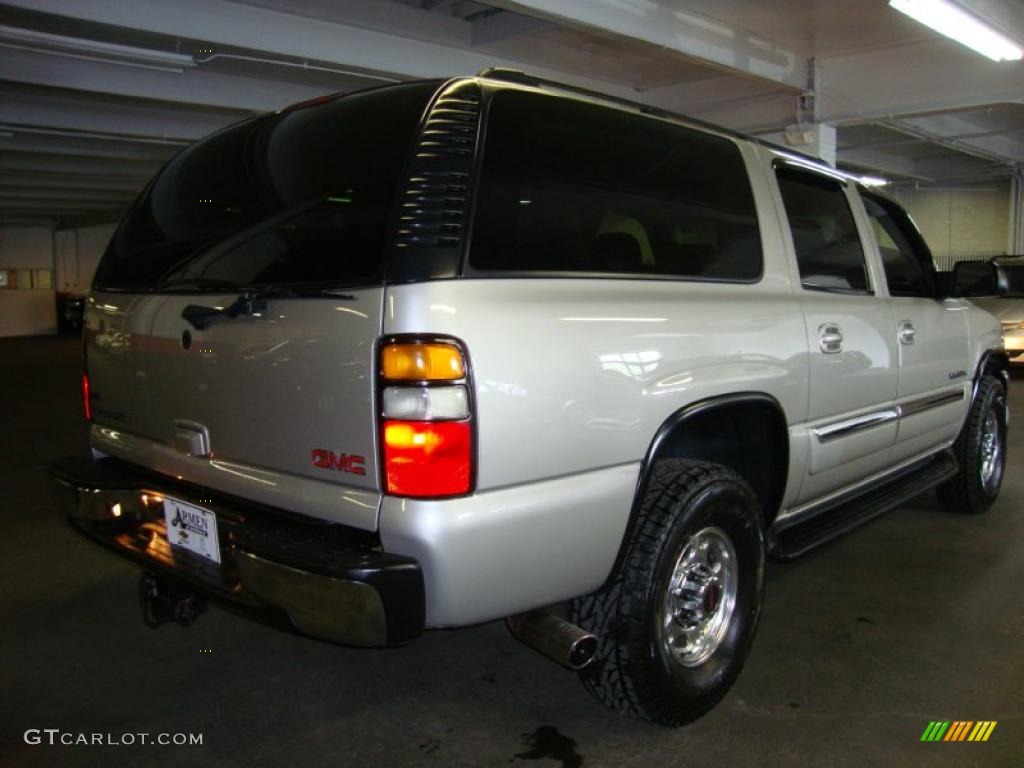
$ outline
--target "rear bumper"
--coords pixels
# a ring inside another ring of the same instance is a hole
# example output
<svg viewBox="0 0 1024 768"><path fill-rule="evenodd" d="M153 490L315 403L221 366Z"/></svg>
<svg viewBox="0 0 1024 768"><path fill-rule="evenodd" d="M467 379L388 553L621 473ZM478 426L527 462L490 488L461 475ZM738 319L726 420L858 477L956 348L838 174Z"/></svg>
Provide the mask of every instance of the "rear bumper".
<svg viewBox="0 0 1024 768"><path fill-rule="evenodd" d="M421 568L414 558L383 553L374 534L277 510L150 474L116 459L72 457L51 465L53 488L59 508L78 531L148 569L187 583L212 598L257 612L282 612L302 634L348 645L374 647L406 644L422 634L424 623L424 588ZM169 496L216 513L221 564L172 546L167 542L161 497ZM114 517L115 503L120 514Z"/></svg>

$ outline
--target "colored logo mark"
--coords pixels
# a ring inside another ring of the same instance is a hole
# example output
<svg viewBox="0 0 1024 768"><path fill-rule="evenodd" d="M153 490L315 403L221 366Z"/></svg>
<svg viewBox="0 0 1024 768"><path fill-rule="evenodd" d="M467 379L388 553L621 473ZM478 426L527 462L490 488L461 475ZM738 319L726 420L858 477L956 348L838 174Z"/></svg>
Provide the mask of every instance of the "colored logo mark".
<svg viewBox="0 0 1024 768"><path fill-rule="evenodd" d="M988 741L998 721L930 721L920 739L923 742L935 742L939 741L954 742L970 741L975 742Z"/></svg>

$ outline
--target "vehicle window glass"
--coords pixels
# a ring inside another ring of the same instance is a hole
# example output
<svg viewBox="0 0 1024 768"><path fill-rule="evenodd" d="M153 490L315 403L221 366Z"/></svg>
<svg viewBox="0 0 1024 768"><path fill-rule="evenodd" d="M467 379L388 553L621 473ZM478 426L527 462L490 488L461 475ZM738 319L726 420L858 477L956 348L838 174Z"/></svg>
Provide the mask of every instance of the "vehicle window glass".
<svg viewBox="0 0 1024 768"><path fill-rule="evenodd" d="M732 141L664 122L601 106L538 94L509 91L497 93L490 106L482 171L476 205L470 254L471 267L482 270L646 274L704 279L756 281L762 270L761 244L751 188L739 150Z"/></svg>
<svg viewBox="0 0 1024 768"><path fill-rule="evenodd" d="M862 192L861 194L879 249L890 294L899 297L927 297L935 295L921 256L914 245L913 240L912 225L898 206L882 199Z"/></svg>
<svg viewBox="0 0 1024 768"><path fill-rule="evenodd" d="M99 266L95 280L96 287L120 289L158 289L169 280L196 273L216 274L218 278L243 287L259 276L272 273L279 282L297 282L315 274L318 281L335 282L377 273L383 257L386 224L394 201L398 177L425 106L438 84L417 83L377 89L325 100L241 122L187 148L170 160L139 198L121 224ZM321 250L313 257L310 247L294 248L302 233L290 233L286 257L278 253L273 265L246 262L246 258L270 258L253 245L210 259L209 249L294 214L290 224L275 225L260 237L266 248L283 236L283 226L316 226L334 251Z"/></svg>
<svg viewBox="0 0 1024 768"><path fill-rule="evenodd" d="M227 282L239 285L348 283L371 277L378 272L380 260L375 241L375 223L364 221L352 221L348 204L341 198L333 197L299 214L279 220L232 247L209 249L167 274L163 282L168 285L204 281L220 284Z"/></svg>
<svg viewBox="0 0 1024 768"><path fill-rule="evenodd" d="M844 292L867 293L869 285L863 248L841 181L817 173L780 166L777 170L778 183L791 230L803 287L807 289Z"/></svg>

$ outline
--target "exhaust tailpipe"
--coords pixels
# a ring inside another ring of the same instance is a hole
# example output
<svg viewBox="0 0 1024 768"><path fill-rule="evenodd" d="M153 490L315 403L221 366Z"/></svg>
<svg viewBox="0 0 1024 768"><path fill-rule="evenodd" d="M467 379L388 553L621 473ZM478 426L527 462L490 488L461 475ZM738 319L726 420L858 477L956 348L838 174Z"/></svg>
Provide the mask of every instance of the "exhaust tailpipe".
<svg viewBox="0 0 1024 768"><path fill-rule="evenodd" d="M506 618L506 624L510 631L517 639L569 669L580 670L588 666L596 656L598 648L598 640L596 636L552 613L544 611L534 611Z"/></svg>

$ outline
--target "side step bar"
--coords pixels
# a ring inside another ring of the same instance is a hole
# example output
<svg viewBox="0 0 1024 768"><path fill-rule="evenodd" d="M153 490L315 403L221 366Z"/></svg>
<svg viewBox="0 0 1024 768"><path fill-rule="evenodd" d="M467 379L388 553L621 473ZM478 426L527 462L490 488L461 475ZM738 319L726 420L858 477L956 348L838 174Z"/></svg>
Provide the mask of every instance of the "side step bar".
<svg viewBox="0 0 1024 768"><path fill-rule="evenodd" d="M859 527L921 494L938 486L956 474L958 466L955 456L947 450L869 490L852 495L840 496L825 503L821 507L807 511L800 519L771 532L770 554L778 560L792 560Z"/></svg>

